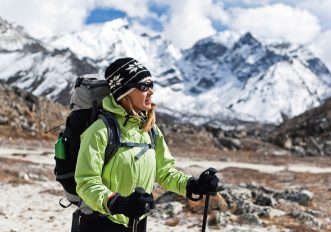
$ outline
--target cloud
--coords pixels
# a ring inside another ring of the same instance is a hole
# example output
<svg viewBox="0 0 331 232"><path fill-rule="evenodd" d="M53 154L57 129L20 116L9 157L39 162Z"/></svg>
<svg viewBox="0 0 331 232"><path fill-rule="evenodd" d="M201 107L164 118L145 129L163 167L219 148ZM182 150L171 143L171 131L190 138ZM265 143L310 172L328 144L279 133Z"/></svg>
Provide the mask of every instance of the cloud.
<svg viewBox="0 0 331 232"><path fill-rule="evenodd" d="M310 46L311 51L318 57L322 59L322 60L327 66L330 71L331 71L331 49L330 45L331 37L331 30L328 30L328 31L321 33L316 39Z"/></svg>
<svg viewBox="0 0 331 232"><path fill-rule="evenodd" d="M38 38L46 36L52 36L61 33L79 29L83 27L84 18L86 18L88 11L93 5L93 1L64 0L51 1L35 0L26 1L22 0L0 0L0 17L1 17L10 22L15 22L20 25L21 25L26 29L28 33Z"/></svg>
<svg viewBox="0 0 331 232"><path fill-rule="evenodd" d="M328 11L331 7L331 0L304 0L300 1L294 0L285 0L276 2L286 2L294 7L280 3L272 5L266 5L277 1L271 0L182 0L128 0L124 1L112 0L58 0L54 1L32 0L0 0L0 17L23 26L33 36L38 38L81 30L85 27L84 23L90 12L97 8L110 8L125 12L130 17L135 29L142 32L147 28L151 29L155 23L161 23L158 28L163 28L165 36L180 48L189 48L198 40L216 33L218 29L230 29L242 31L250 31L258 36L283 38L293 42L308 43L314 40L320 31L319 21L312 13L323 19L325 31L331 27L331 15ZM323 35L317 41L322 41ZM138 24L143 22L143 26ZM320 46L325 43L320 42ZM252 6L255 8L246 8Z"/></svg>
<svg viewBox="0 0 331 232"><path fill-rule="evenodd" d="M242 8L235 8L231 10L231 15L228 26L232 29L240 31L249 31L258 36L269 38L279 38L298 43L310 43L320 32L319 19L307 11L282 4L275 4L261 7L244 9Z"/></svg>
<svg viewBox="0 0 331 232"><path fill-rule="evenodd" d="M95 2L94 6L97 7L111 7L125 12L131 17L142 17L140 18L149 17L153 17L154 15L149 10L148 3L152 1L150 0L127 0L123 1L115 0L97 0L93 1Z"/></svg>
<svg viewBox="0 0 331 232"><path fill-rule="evenodd" d="M331 1L329 0L313 0L315 1L308 0L304 0L299 2L298 6L301 8L309 10L312 13L318 17L321 23L322 28L325 30L327 30L331 28L331 16L330 12L331 6Z"/></svg>
<svg viewBox="0 0 331 232"><path fill-rule="evenodd" d="M220 21L225 21L227 18L226 13L220 4L215 4L210 0L183 0L179 1L175 0L167 1L170 5L168 18L164 23L164 32L165 36L174 42L178 47L185 48L191 47L199 39L212 35L216 33L216 31L212 24L212 19L216 19Z"/></svg>
<svg viewBox="0 0 331 232"><path fill-rule="evenodd" d="M128 0L124 1L112 0L86 0L82 1L78 0L58 0L54 1L34 0L24 1L26 0L0 0L0 17L1 17L10 22L14 22L24 27L28 33L37 38L46 37L69 32L81 30L85 27L84 22L87 17L92 10L99 7L112 8L124 11L131 17L142 17L153 16L153 14L149 12L147 2L150 0Z"/></svg>

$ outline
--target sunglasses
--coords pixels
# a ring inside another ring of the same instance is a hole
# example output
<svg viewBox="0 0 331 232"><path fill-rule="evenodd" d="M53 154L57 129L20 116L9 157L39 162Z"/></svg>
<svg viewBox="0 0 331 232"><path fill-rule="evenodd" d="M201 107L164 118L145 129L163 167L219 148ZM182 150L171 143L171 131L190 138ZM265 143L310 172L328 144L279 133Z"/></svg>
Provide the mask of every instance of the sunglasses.
<svg viewBox="0 0 331 232"><path fill-rule="evenodd" d="M149 89L153 89L153 81L148 81L150 82L144 82L134 83L130 85L129 86L129 87L133 87L138 89L143 92L147 92Z"/></svg>

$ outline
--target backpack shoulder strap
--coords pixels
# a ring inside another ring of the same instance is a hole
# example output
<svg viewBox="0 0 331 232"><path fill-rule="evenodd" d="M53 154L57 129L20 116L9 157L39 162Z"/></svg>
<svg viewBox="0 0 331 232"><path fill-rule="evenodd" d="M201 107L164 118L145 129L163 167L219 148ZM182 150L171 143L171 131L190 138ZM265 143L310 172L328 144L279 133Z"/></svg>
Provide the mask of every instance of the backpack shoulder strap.
<svg viewBox="0 0 331 232"><path fill-rule="evenodd" d="M148 131L151 141L151 149L155 149L156 146L157 132L156 126L154 125L149 132Z"/></svg>
<svg viewBox="0 0 331 232"><path fill-rule="evenodd" d="M121 136L120 127L116 119L112 113L104 111L100 111L99 118L102 119L106 126L107 130L108 138L108 142L105 151L105 164L109 162L115 154L117 151L119 147L141 147L144 149L136 155L136 159L138 159L149 149L155 149L156 144L157 132L156 128L154 127L148 132L151 140L151 144L138 143L132 142L126 142L122 143L121 140Z"/></svg>
<svg viewBox="0 0 331 232"><path fill-rule="evenodd" d="M107 129L108 139L107 145L105 151L105 163L108 163L116 152L121 143L120 140L121 137L120 128L117 121L111 112L101 111L98 117L105 123Z"/></svg>

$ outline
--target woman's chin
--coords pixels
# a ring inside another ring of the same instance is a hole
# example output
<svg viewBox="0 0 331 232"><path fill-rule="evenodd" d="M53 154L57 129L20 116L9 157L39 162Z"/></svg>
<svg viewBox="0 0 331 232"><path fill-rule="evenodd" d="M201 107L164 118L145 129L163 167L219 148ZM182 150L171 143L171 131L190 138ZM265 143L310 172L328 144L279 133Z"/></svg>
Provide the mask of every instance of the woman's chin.
<svg viewBox="0 0 331 232"><path fill-rule="evenodd" d="M145 110L146 111L150 110L152 108L152 104L149 104L144 106Z"/></svg>
<svg viewBox="0 0 331 232"><path fill-rule="evenodd" d="M147 105L145 111L147 111L151 109L152 107L150 104L148 107Z"/></svg>
<svg viewBox="0 0 331 232"><path fill-rule="evenodd" d="M152 107L152 105L143 105L145 106L137 107L138 110L143 111L147 111L151 109Z"/></svg>

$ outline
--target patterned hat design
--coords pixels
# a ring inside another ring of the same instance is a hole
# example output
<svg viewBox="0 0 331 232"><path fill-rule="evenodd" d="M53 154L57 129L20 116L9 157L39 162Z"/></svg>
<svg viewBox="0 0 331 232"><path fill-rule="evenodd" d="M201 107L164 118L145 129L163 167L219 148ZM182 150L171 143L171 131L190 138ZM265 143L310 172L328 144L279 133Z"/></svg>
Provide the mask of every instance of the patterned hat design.
<svg viewBox="0 0 331 232"><path fill-rule="evenodd" d="M121 58L116 60L108 66L105 72L105 78L109 85L111 94L113 95L116 101L118 101L133 90L132 83L138 83L148 78L151 78L151 75L147 68L133 58L128 57L126 58Z"/></svg>

